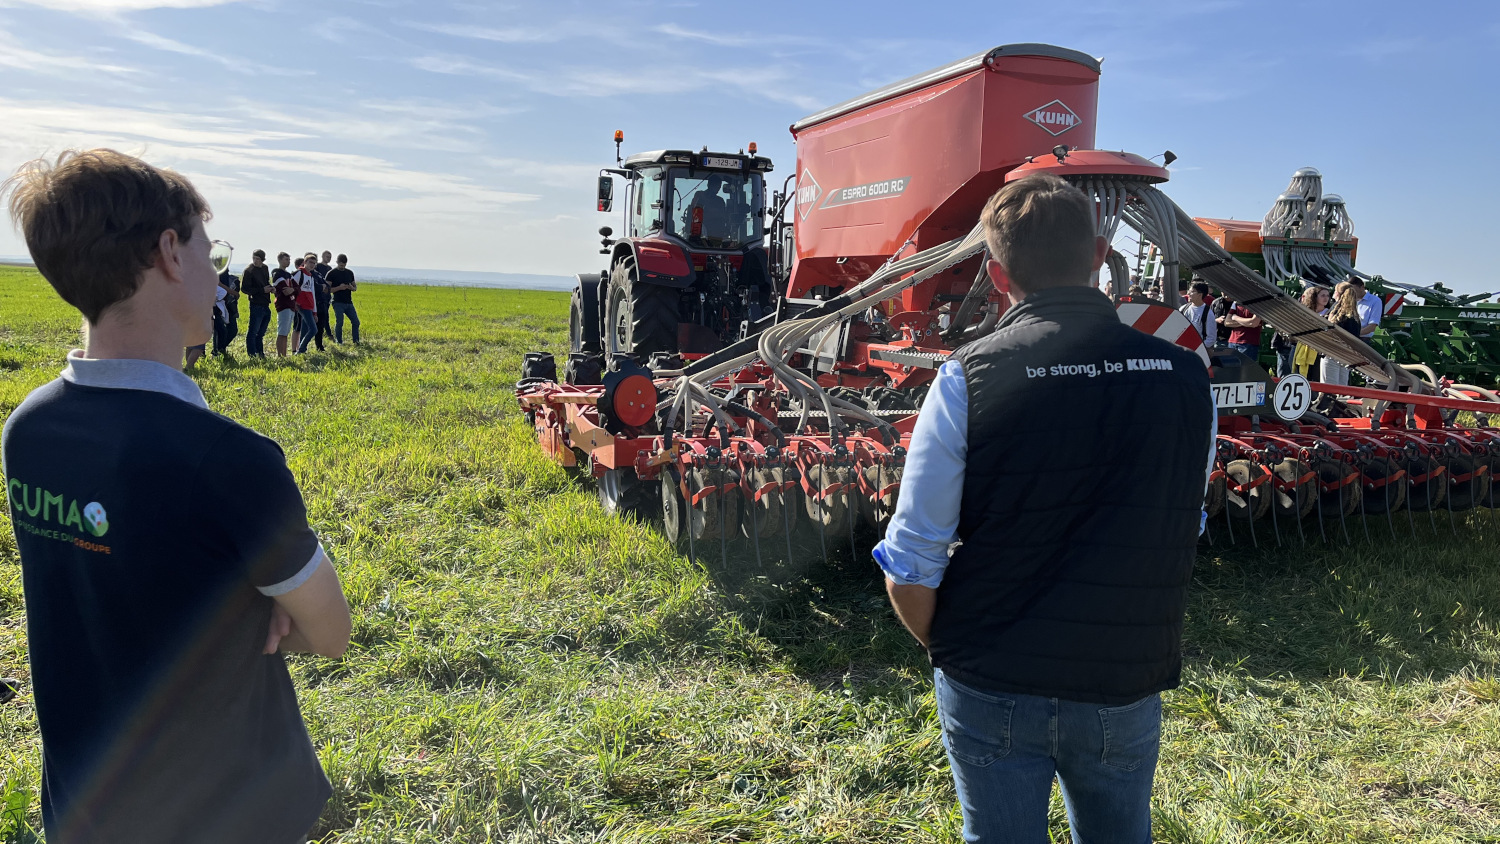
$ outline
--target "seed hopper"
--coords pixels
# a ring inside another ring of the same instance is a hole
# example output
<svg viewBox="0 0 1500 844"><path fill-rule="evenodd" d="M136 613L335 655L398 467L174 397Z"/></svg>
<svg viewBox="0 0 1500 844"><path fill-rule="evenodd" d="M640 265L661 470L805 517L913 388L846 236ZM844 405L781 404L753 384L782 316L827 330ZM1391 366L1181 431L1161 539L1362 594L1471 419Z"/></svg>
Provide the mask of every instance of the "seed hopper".
<svg viewBox="0 0 1500 844"><path fill-rule="evenodd" d="M527 354L515 394L544 451L595 479L605 510L656 522L684 550L696 556L794 556L873 542L895 512L909 438L929 383L954 349L991 331L1007 306L984 275L985 244L977 222L982 205L1004 183L1039 171L1059 175L1093 198L1098 232L1113 242L1124 226L1154 250L1167 278L1194 271L1276 327L1362 374L1366 387L1329 387L1294 376L1275 380L1259 364L1228 348L1207 348L1184 316L1162 303L1124 302L1121 320L1198 352L1211 374L1220 411L1217 459L1205 498L1212 542L1361 541L1446 528L1458 531L1472 509L1497 507L1489 480L1500 465L1500 433L1486 427L1500 395L1412 372L1313 313L1241 260L1162 192L1166 167L1134 153L1094 149L1100 63L1083 53L1048 45L1019 43L980 53L813 114L791 125L798 151L795 172L767 197L761 184L772 163L754 155L669 150L632 156L601 173L600 211L612 208L614 179L625 181L625 230L617 240L604 228L606 269L580 275L571 310L569 356L562 369L548 352ZM1112 250L1100 280L1122 286L1129 271L1126 257ZM1080 401L1087 401L1087 376L1079 373Z"/></svg>

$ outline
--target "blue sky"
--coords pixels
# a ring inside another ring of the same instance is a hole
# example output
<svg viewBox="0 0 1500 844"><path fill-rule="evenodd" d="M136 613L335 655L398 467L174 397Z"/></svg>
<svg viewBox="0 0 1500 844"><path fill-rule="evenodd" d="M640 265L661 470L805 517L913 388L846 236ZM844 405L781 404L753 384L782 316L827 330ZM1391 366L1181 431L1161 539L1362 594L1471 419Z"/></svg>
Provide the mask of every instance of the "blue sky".
<svg viewBox="0 0 1500 844"><path fill-rule="evenodd" d="M625 130L627 151L679 146L738 150L753 139L777 164L776 182L794 170L788 125L812 111L897 79L1000 44L1039 40L1103 56L1098 145L1152 155L1170 147L1179 157L1167 192L1192 215L1259 219L1299 166L1322 169L1326 190L1344 195L1361 238L1360 267L1408 282L1442 281L1460 290L1500 290L1491 253L1500 162L1492 153L1500 117L1495 89L1500 3L1146 1L1140 2L730 3L625 1L495 3L382 0L0 0L0 171L69 146L111 145L190 174L216 209L213 235L231 240L244 258L252 248L345 251L354 264L557 274L597 269L596 228L612 219L592 210L593 177L613 156L612 131ZM0 255L25 255L24 245L8 225L0 228Z"/></svg>

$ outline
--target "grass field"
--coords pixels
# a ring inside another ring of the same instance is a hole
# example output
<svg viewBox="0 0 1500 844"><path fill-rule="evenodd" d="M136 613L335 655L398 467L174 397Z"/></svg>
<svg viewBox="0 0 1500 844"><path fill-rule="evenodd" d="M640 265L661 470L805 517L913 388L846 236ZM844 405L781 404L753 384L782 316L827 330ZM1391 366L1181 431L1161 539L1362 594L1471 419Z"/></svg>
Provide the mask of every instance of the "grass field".
<svg viewBox="0 0 1500 844"><path fill-rule="evenodd" d="M196 375L212 407L280 440L306 495L312 519L341 572L355 617L353 644L343 659L293 658L302 707L335 793L315 833L321 842L954 842L960 822L939 736L925 658L887 609L873 562L751 572L691 564L645 526L606 519L589 484L548 463L532 442L511 394L523 351L559 347L568 303L563 294L367 285L358 295L368 343L285 361L206 360ZM1500 519L1456 541L1364 544L1350 548L1212 552L1200 558L1187 614L1184 687L1167 694L1154 835L1166 842L1500 842ZM60 368L64 352L77 342L77 321L33 272L0 268L0 419ZM29 691L0 710L0 842L38 840L39 740ZM28 678L20 566L8 517L0 514L0 675ZM1053 837L1064 842L1061 800L1053 799Z"/></svg>

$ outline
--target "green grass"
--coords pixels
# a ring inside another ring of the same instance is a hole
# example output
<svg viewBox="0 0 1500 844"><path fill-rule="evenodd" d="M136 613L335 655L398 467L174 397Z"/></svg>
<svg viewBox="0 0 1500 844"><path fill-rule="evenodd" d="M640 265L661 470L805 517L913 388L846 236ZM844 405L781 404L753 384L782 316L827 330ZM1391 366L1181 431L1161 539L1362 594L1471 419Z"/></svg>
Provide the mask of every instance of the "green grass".
<svg viewBox="0 0 1500 844"><path fill-rule="evenodd" d="M549 463L533 443L510 394L523 351L559 346L568 301L562 294L365 285L358 296L368 344L285 361L206 360L196 375L212 406L281 441L306 495L312 520L339 566L356 620L352 647L343 659L292 659L305 716L335 791L315 835L323 842L799 842L956 842L959 819L939 737L925 658L890 615L871 562L749 571L691 564L645 526L606 519L590 486ZM1500 841L1500 565L1500 520L1463 541L1357 544L1354 548L1216 552L1200 559L1188 609L1184 687L1168 694L1156 799L1156 838L1172 842ZM32 272L0 268L0 420L33 388L53 378L78 335L76 318ZM35 841L40 742L29 692L0 710L0 841ZM20 568L8 518L0 514L0 675L28 678ZM1053 836L1064 841L1061 802L1053 799Z"/></svg>

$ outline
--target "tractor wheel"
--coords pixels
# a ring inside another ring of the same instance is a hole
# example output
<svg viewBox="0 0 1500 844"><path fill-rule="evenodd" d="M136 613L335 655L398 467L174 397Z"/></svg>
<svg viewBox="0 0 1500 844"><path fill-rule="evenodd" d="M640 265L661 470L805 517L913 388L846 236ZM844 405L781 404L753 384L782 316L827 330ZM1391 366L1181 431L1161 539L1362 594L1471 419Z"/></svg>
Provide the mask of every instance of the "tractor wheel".
<svg viewBox="0 0 1500 844"><path fill-rule="evenodd" d="M1490 500L1491 478L1487 472L1481 475L1475 474L1483 462L1474 456L1460 454L1445 461L1450 476L1448 484L1448 497L1453 511L1459 512L1468 510ZM1471 479L1456 481L1450 477L1455 474L1469 474Z"/></svg>
<svg viewBox="0 0 1500 844"><path fill-rule="evenodd" d="M1274 490L1273 499L1277 517L1299 520L1310 514L1316 506L1318 489L1315 474L1307 463L1293 458L1286 458L1271 468L1278 484L1291 486L1285 489L1279 487Z"/></svg>
<svg viewBox="0 0 1500 844"><path fill-rule="evenodd" d="M642 521L649 520L654 514L659 493L654 487L657 482L641 480L631 468L607 469L597 482L598 492L603 510L612 517L633 517Z"/></svg>
<svg viewBox="0 0 1500 844"><path fill-rule="evenodd" d="M638 281L635 264L628 259L616 264L610 278L607 303L604 344L609 355L620 353L636 355L639 361L645 361L658 352L673 352L677 351L679 292L675 289Z"/></svg>
<svg viewBox="0 0 1500 844"><path fill-rule="evenodd" d="M1400 469L1398 465L1389 459L1377 457L1364 466L1363 471L1367 484L1362 497L1362 507L1366 514L1381 514L1397 512L1406 504L1407 484L1404 478L1378 486L1370 487L1367 483L1384 481Z"/></svg>
<svg viewBox="0 0 1500 844"><path fill-rule="evenodd" d="M582 352L596 354L602 351L599 333L598 301L594 296L586 295L587 291L575 286L571 295L569 318L569 352Z"/></svg>
<svg viewBox="0 0 1500 844"><path fill-rule="evenodd" d="M1266 516L1272 504L1269 482L1253 487L1243 494L1232 489L1227 489L1225 506L1224 510L1226 518L1241 522L1249 520L1258 520ZM1229 462L1225 468L1228 486L1245 484L1261 476L1263 472L1260 465L1244 459L1237 459Z"/></svg>

